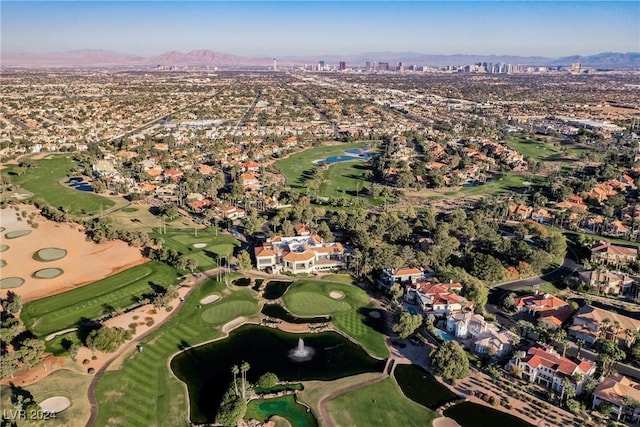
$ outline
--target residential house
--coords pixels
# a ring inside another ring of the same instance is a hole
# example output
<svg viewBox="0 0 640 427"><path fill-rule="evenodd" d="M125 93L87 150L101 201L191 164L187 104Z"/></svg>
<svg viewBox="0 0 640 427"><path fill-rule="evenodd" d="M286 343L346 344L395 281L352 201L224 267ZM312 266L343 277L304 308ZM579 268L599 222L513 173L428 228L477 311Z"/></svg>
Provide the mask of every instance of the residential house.
<svg viewBox="0 0 640 427"><path fill-rule="evenodd" d="M630 289L634 282L634 279L626 273L602 270L581 271L578 277L584 283L592 287L597 289L599 293L616 295L625 293Z"/></svg>
<svg viewBox="0 0 640 427"><path fill-rule="evenodd" d="M617 421L629 421L637 424L640 420L640 407L631 403L634 402L640 402L640 383L632 380L618 373L614 373L603 380L593 391L593 398L592 409L596 409L603 403L610 403L613 414Z"/></svg>
<svg viewBox="0 0 640 427"><path fill-rule="evenodd" d="M253 191L260 190L261 186L259 180L256 175L252 172L246 172L241 174L242 185L245 191Z"/></svg>
<svg viewBox="0 0 640 427"><path fill-rule="evenodd" d="M471 336L475 336L487 330L488 324L482 315L467 311L465 312L449 313L446 318L446 331L458 338L466 338Z"/></svg>
<svg viewBox="0 0 640 427"><path fill-rule="evenodd" d="M559 328L570 317L572 312L568 303L548 293L540 294L534 294L515 298L514 302L517 309L522 312L526 312L538 319L538 322L542 322L554 329Z"/></svg>
<svg viewBox="0 0 640 427"><path fill-rule="evenodd" d="M287 237L275 236L269 239L260 247L255 248L256 265L259 270L268 269L275 271L281 270L296 273L309 273L344 268L346 264L346 260L344 248L341 243L325 243L321 237L316 235L300 236Z"/></svg>
<svg viewBox="0 0 640 427"><path fill-rule="evenodd" d="M518 355L514 356L509 363L508 367L515 366L521 371L524 379L532 383L537 383L562 394L564 386L563 381L565 377L574 388L577 394L581 394L584 381L595 373L596 365L594 363L583 360L573 360L569 358L560 356L551 346L532 346L524 356Z"/></svg>
<svg viewBox="0 0 640 427"><path fill-rule="evenodd" d="M462 289L461 283L439 283L423 282L421 281L414 284L407 285L405 295L405 300L419 306L425 314L431 314L441 317L448 315L450 313L473 309L473 302L466 299L458 294Z"/></svg>
<svg viewBox="0 0 640 427"><path fill-rule="evenodd" d="M390 288L395 283L404 284L411 283L415 283L419 280L425 279L424 270L419 268L400 267L402 268L390 268L382 270L382 271L378 280L378 284L385 288Z"/></svg>
<svg viewBox="0 0 640 427"><path fill-rule="evenodd" d="M529 218L533 212L533 208L525 205L517 205L509 205L509 210L511 217L517 220L523 220Z"/></svg>
<svg viewBox="0 0 640 427"><path fill-rule="evenodd" d="M478 354L486 354L491 356L502 357L508 354L520 340L520 337L516 334L506 329L501 328L497 325L493 323L490 323L487 329L474 337L473 348L474 352Z"/></svg>
<svg viewBox="0 0 640 427"><path fill-rule="evenodd" d="M605 234L616 237L627 237L631 232L631 228L626 225L619 220L615 220L610 222L605 225Z"/></svg>
<svg viewBox="0 0 640 427"><path fill-rule="evenodd" d="M540 208L535 210L531 212L531 219L541 224L550 224L552 221L554 217L548 210L544 208Z"/></svg>
<svg viewBox="0 0 640 427"><path fill-rule="evenodd" d="M640 321L624 316L620 314L588 305L583 305L576 313L573 319L573 323L568 329L570 334L576 338L588 343L592 344L601 338L614 340L620 344L630 347L634 343L636 332L640 330Z"/></svg>
<svg viewBox="0 0 640 427"><path fill-rule="evenodd" d="M591 262L593 263L611 265L619 265L632 263L636 261L638 257L638 249L634 247L624 246L611 243L604 241L595 241L591 248Z"/></svg>

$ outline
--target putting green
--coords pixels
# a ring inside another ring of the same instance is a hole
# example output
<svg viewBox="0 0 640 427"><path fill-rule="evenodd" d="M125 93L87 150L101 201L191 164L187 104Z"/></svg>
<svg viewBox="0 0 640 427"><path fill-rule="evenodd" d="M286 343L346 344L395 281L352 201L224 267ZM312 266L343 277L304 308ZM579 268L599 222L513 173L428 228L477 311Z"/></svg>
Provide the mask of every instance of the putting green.
<svg viewBox="0 0 640 427"><path fill-rule="evenodd" d="M3 252L9 249L9 246L5 244L1 244L3 245L0 245L0 252Z"/></svg>
<svg viewBox="0 0 640 427"><path fill-rule="evenodd" d="M20 286L24 283L24 279L17 277L10 277L6 278L0 279L0 288L15 288Z"/></svg>
<svg viewBox="0 0 640 427"><path fill-rule="evenodd" d="M57 268L46 268L36 271L32 276L33 278L42 279L51 279L59 276L65 272L61 269Z"/></svg>
<svg viewBox="0 0 640 427"><path fill-rule="evenodd" d="M43 248L34 253L33 258L37 261L44 262L48 262L58 260L63 258L67 255L67 251L65 249L55 248Z"/></svg>
<svg viewBox="0 0 640 427"><path fill-rule="evenodd" d="M5 238L10 239L18 238L19 237L30 234L33 231L31 230L17 230L19 231L15 231L9 232L5 234Z"/></svg>
<svg viewBox="0 0 640 427"><path fill-rule="evenodd" d="M254 302L237 300L233 301L221 302L206 310L202 314L202 318L205 322L215 324L222 324L241 316L254 314L257 310L257 306Z"/></svg>

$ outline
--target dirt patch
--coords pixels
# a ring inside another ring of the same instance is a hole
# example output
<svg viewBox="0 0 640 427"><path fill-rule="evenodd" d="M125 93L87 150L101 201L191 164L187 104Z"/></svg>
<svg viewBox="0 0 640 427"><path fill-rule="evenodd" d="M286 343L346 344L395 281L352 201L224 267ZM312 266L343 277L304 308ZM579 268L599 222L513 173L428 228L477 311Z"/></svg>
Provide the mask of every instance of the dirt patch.
<svg viewBox="0 0 640 427"><path fill-rule="evenodd" d="M2 272L3 277L19 277L25 279L25 283L14 291L21 296L25 302L55 294L102 279L117 272L146 262L139 249L128 246L125 242L116 241L99 244L88 242L80 225L71 223L56 223L42 218L35 207L27 205L18 205L19 211L10 208L0 209L0 219L7 232L24 230L26 222L16 220L20 211L25 211L30 215L34 215L32 221L37 224L37 228L33 228L29 234L21 237L1 255L7 263ZM42 267L42 262L32 258L33 254L50 245L66 251L68 256L55 261L55 267L64 271L64 275L44 281L31 276ZM0 296L5 296L7 291L2 288Z"/></svg>
<svg viewBox="0 0 640 427"><path fill-rule="evenodd" d="M277 328L284 331L289 332L297 333L308 332L309 330L308 324L295 324L282 321L277 324Z"/></svg>
<svg viewBox="0 0 640 427"><path fill-rule="evenodd" d="M44 400L40 403L40 407L41 407L43 411L51 413L59 413L63 411L68 408L71 404L70 400L64 396L55 396Z"/></svg>
<svg viewBox="0 0 640 427"><path fill-rule="evenodd" d="M36 382L57 370L63 368L66 358L62 357L56 357L49 353L46 353L41 363L37 366L27 370L22 370L18 372L12 377L3 379L0 384L5 385L11 383L17 386L25 386Z"/></svg>
<svg viewBox="0 0 640 427"><path fill-rule="evenodd" d="M331 291L329 295L331 298L336 299L343 299L345 296L343 292L339 291Z"/></svg>
<svg viewBox="0 0 640 427"><path fill-rule="evenodd" d="M205 297L198 302L201 302L199 303L204 305L213 303L217 301L221 298L219 295L217 295L213 294L215 295L210 295Z"/></svg>

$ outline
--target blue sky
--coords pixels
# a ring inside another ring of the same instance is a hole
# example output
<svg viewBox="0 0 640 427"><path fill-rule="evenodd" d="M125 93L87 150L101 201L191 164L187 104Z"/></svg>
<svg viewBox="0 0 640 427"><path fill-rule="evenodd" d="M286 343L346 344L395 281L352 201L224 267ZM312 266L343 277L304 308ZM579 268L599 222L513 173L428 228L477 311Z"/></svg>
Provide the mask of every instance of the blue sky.
<svg viewBox="0 0 640 427"><path fill-rule="evenodd" d="M504 54L558 56L616 51L623 52L640 51L640 2L554 1L447 1L378 1L374 2L246 1L145 1L141 2L63 1L2 1L0 5L1 17L1 47L3 52L59 52L78 49L106 49L126 53L151 55L173 50L208 49L245 56L267 56L345 54L379 51L408 51L436 54Z"/></svg>

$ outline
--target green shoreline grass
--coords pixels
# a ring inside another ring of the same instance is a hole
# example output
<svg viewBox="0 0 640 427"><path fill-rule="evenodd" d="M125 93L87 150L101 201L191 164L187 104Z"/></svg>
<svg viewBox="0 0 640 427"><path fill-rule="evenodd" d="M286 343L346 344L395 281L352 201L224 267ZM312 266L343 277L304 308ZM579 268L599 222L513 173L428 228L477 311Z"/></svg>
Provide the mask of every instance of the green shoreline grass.
<svg viewBox="0 0 640 427"><path fill-rule="evenodd" d="M65 187L58 183L70 174L76 163L70 156L56 155L48 158L35 161L37 167L28 169L21 175L11 175L11 181L34 195L30 199L42 199L55 208L64 207L66 211L76 215L89 215L98 213L103 209L107 209L115 205L114 201L105 198L94 194ZM1 173L10 173L16 166L10 165ZM15 191L20 193L19 189Z"/></svg>

